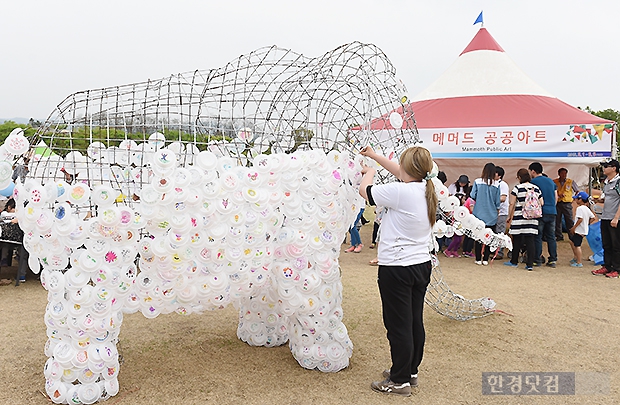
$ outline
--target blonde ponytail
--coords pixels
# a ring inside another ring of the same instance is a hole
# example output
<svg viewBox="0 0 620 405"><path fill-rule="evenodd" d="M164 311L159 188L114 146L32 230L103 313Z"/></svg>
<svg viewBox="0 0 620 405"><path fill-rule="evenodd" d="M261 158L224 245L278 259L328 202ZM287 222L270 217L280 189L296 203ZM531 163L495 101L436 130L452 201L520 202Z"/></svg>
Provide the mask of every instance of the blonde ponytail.
<svg viewBox="0 0 620 405"><path fill-rule="evenodd" d="M426 180L426 189L425 194L428 210L428 218L432 228L436 221L436 216L438 203L438 199L433 181L429 179L430 180Z"/></svg>
<svg viewBox="0 0 620 405"><path fill-rule="evenodd" d="M417 146L415 147L411 147L404 151L400 158L400 165L402 166L406 173L416 179L420 179L426 182L425 196L427 204L427 210L429 222L432 226L436 221L436 216L438 200L432 180L424 180L433 169L433 163L431 153L425 148Z"/></svg>

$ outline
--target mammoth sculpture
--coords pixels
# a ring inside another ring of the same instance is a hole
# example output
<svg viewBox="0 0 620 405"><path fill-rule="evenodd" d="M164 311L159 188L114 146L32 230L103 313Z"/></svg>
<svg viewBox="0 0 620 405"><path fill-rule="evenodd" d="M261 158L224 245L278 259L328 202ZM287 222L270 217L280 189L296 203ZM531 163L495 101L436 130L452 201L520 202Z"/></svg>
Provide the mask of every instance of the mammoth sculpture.
<svg viewBox="0 0 620 405"><path fill-rule="evenodd" d="M348 366L353 347L343 322L342 289L338 259L342 240L364 202L356 191L361 178L359 148L367 143L395 159L408 146L419 142L413 114L406 103L406 91L385 55L374 46L352 42L314 59L275 47L259 49L218 69L174 75L160 80L75 93L65 99L30 140L17 130L0 147L0 186L9 179L11 163L22 156L31 158L31 170L24 183L16 186L17 217L25 235L23 243L30 254L29 268L41 272L41 282L50 294L45 319L47 334L45 375L47 393L55 403L92 403L119 393L117 344L124 313L141 312L147 317L173 312L184 315L234 305L239 311L238 337L252 346L275 346L287 343L300 366L332 373ZM488 315L495 304L489 299L467 300L447 288L436 261L426 302L442 314L461 320ZM438 186L445 220L436 232L478 232L496 247L508 243L499 236L485 234L474 219L459 221L445 190ZM364 125L379 118L386 123L379 131ZM379 171L379 182L389 179L389 172Z"/></svg>

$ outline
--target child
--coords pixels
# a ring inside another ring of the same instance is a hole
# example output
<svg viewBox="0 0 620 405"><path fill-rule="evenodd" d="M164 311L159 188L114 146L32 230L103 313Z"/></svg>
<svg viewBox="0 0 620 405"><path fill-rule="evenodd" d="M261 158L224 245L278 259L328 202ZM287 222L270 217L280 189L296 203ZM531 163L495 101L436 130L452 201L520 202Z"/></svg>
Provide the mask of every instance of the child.
<svg viewBox="0 0 620 405"><path fill-rule="evenodd" d="M375 220L374 218L372 237L372 242L370 246L370 249L375 249L378 238L379 231L381 220L384 214L385 210L385 208L381 206L376 206L375 209Z"/></svg>
<svg viewBox="0 0 620 405"><path fill-rule="evenodd" d="M3 210L0 214L0 219L5 223L16 223L17 221L15 218L15 210L16 204L14 199L10 197L7 201ZM7 267L12 264L13 248L14 245L9 243L0 243L0 267Z"/></svg>
<svg viewBox="0 0 620 405"><path fill-rule="evenodd" d="M7 201L3 210L0 214L0 218L5 222L7 223L12 221L15 217L15 210L16 204L14 199L10 197Z"/></svg>
<svg viewBox="0 0 620 405"><path fill-rule="evenodd" d="M23 244L18 244L18 260L19 258L16 286L26 281L26 273L29 268L28 261L29 255L28 251L24 248ZM11 198L7 201L4 209L0 215L0 219L6 224L17 224L18 220L15 215L15 210L16 204L14 199ZM23 240L24 235L22 230L16 225L9 227L4 227L3 231L7 231L7 234L2 236L7 240ZM2 260L0 260L0 266L7 266L11 265L14 244L7 243L5 247L9 250L2 249Z"/></svg>
<svg viewBox="0 0 620 405"><path fill-rule="evenodd" d="M361 208L356 219L354 223L349 230L351 241L351 246L343 252L348 253L352 252L356 253L360 253L364 245L361 242L361 238L358 227L357 227L360 222L362 215L363 217L364 208Z"/></svg>
<svg viewBox="0 0 620 405"><path fill-rule="evenodd" d="M474 247L474 240L468 236L465 236L464 239L462 249L463 253L461 254L465 257L474 258L475 256L472 251ZM475 201L470 197L466 196L465 202L462 204L468 209L470 213L473 213L473 209L475 205Z"/></svg>
<svg viewBox="0 0 620 405"><path fill-rule="evenodd" d="M569 239L574 256L570 263L570 266L575 267L583 267L582 260L582 253L581 246L584 236L588 235L589 225L595 222L596 219L594 214L587 205L589 197L586 192L580 191L573 198L577 204L575 225L569 230Z"/></svg>
<svg viewBox="0 0 620 405"><path fill-rule="evenodd" d="M462 257L458 254L458 250L465 236L461 235L454 234L451 242L444 251L444 255L447 257ZM458 193L454 195L459 199L462 206L465 204L467 199L465 194ZM467 208L469 209L469 205ZM464 254L466 253L464 250Z"/></svg>
<svg viewBox="0 0 620 405"><path fill-rule="evenodd" d="M380 228L380 224L384 214L385 214L385 208L381 206L375 206L375 218L373 226L372 241L370 248L373 249L375 248L379 238ZM378 266L378 257L376 257L368 262L371 265Z"/></svg>
<svg viewBox="0 0 620 405"><path fill-rule="evenodd" d="M459 235L455 234L452 236L452 240L450 244L444 251L444 255L447 257L461 257L458 252L458 250L464 237L463 235Z"/></svg>

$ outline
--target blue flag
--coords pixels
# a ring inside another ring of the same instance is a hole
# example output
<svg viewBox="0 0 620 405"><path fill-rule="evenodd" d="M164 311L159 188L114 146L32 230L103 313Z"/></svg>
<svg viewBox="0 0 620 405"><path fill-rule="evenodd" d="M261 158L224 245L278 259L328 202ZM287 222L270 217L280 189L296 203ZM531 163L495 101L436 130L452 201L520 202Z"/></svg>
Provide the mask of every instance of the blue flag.
<svg viewBox="0 0 620 405"><path fill-rule="evenodd" d="M476 25L478 23L482 23L483 25L483 12L481 11L479 15L473 24L474 25Z"/></svg>

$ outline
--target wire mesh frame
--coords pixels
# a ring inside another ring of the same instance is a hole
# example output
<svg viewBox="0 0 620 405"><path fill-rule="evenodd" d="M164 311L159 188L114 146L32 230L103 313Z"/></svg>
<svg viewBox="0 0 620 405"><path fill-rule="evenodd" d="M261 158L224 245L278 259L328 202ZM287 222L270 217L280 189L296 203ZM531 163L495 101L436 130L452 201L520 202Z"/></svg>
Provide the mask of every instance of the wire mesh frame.
<svg viewBox="0 0 620 405"><path fill-rule="evenodd" d="M220 156L232 156L245 166L258 153L291 152L301 149L344 150L353 155L368 142L379 149L397 152L420 141L414 124L411 128L391 130L395 136L381 137L369 126L372 120L388 121L387 113L395 110L408 111L402 104L406 89L396 78L394 68L384 54L375 46L355 42L335 49L317 58L311 58L274 46L260 49L240 57L221 68L177 74L161 79L74 93L61 102L30 142L35 147L40 144L38 157L31 166L34 176L44 181L63 179L61 168L94 186L99 181L110 181L114 187L130 194L128 184L133 182L133 192L151 179L147 177L127 179L127 169L147 166L150 153L157 142L151 137L155 133L164 134L166 145L178 153L181 165L192 164L197 151L208 149ZM385 181L390 175L382 171L380 180ZM409 111L407 119L413 122L413 114Z"/></svg>

